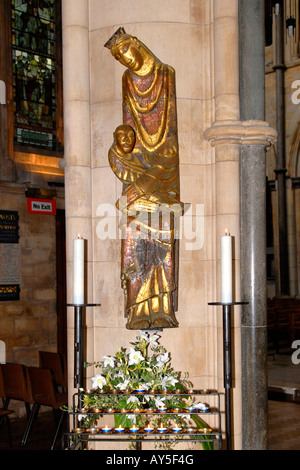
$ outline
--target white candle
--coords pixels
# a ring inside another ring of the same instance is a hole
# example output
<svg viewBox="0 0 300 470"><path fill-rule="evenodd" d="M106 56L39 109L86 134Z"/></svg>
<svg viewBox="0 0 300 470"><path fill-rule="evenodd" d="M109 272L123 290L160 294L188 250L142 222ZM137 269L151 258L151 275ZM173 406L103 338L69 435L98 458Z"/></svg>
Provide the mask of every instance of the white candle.
<svg viewBox="0 0 300 470"><path fill-rule="evenodd" d="M119 433L124 432L124 429L120 424L118 428L115 428L115 431Z"/></svg>
<svg viewBox="0 0 300 470"><path fill-rule="evenodd" d="M221 303L232 303L232 238L228 233L227 235L227 228L225 231L225 236L221 236Z"/></svg>
<svg viewBox="0 0 300 470"><path fill-rule="evenodd" d="M102 428L102 430L104 433L108 433L111 432L112 428L110 427L107 426L109 425L104 425L106 426Z"/></svg>
<svg viewBox="0 0 300 470"><path fill-rule="evenodd" d="M154 430L154 429L149 423L148 426L144 428L144 431L147 432L153 432Z"/></svg>
<svg viewBox="0 0 300 470"><path fill-rule="evenodd" d="M172 428L173 432L179 432L183 429L177 425L177 424L176 422L175 427Z"/></svg>
<svg viewBox="0 0 300 470"><path fill-rule="evenodd" d="M84 304L84 239L78 235L78 238L73 241L73 300L73 304L80 305Z"/></svg>
<svg viewBox="0 0 300 470"><path fill-rule="evenodd" d="M130 428L130 432L138 432L139 430L139 428L134 425Z"/></svg>

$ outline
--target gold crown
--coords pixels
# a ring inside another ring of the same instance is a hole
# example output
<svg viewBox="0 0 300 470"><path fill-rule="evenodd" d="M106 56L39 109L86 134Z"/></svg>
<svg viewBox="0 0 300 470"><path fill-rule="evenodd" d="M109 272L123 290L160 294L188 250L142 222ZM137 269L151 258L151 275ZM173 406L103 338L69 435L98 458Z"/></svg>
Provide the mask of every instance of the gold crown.
<svg viewBox="0 0 300 470"><path fill-rule="evenodd" d="M107 47L111 52L113 56L115 51L115 50L118 45L122 42L127 39L132 38L132 36L126 33L125 29L123 27L119 27L113 35L104 45L104 47Z"/></svg>

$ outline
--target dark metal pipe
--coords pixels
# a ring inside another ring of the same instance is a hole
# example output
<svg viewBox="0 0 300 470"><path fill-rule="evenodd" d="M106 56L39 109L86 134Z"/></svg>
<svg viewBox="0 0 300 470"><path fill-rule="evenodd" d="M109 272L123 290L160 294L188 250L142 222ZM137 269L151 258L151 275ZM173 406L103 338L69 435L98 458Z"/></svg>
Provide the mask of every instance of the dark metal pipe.
<svg viewBox="0 0 300 470"><path fill-rule="evenodd" d="M74 321L75 330L74 333L74 387L78 389L83 387L83 351L84 345L83 343L84 339L83 335L82 314L82 306L76 305L74 308L74 312L75 316Z"/></svg>
<svg viewBox="0 0 300 470"><path fill-rule="evenodd" d="M223 375L224 377L225 399L226 406L225 407L226 436L226 446L227 450L232 450L232 399L231 395L232 393L232 358L231 335L231 304L223 304L223 363L224 371Z"/></svg>
<svg viewBox="0 0 300 470"><path fill-rule="evenodd" d="M285 69L284 60L284 29L283 6L282 2L277 2L275 6L276 53L276 62L273 68L276 76L276 118L278 138L277 142L276 163L276 167L275 172L277 177L278 231L279 255L279 290L278 295L289 295L290 291L289 286L289 274L288 251L287 228L286 188L286 162L285 139L285 114L284 91L284 73Z"/></svg>

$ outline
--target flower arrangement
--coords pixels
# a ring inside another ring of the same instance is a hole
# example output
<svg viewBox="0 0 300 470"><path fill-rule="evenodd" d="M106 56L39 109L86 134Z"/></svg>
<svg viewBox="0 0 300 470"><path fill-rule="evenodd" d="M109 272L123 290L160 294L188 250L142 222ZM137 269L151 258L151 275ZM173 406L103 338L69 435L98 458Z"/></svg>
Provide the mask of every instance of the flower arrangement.
<svg viewBox="0 0 300 470"><path fill-rule="evenodd" d="M131 343L132 346L127 353L126 348L120 347L114 356L104 356L102 361L93 364L97 367L101 367L102 373L92 378L92 388L103 390L117 390L121 392L138 390L141 386L144 390L171 391L177 388L182 389L190 385L186 380L181 378L181 374L172 369L170 363L170 355L164 348L158 344L158 335L152 332L140 331L140 336L136 336L136 342ZM150 347L152 355L148 353Z"/></svg>
<svg viewBox="0 0 300 470"><path fill-rule="evenodd" d="M90 427L98 417L101 411L116 413L114 417L116 427L121 426L126 429L130 429L135 424L140 427L164 425L168 428L175 425L181 428L190 426L189 420L193 419L199 429L208 427L197 415L189 415L189 410L203 407L204 403L195 403L193 396L187 393L192 384L188 380L188 374L175 371L171 366L171 358L169 352L162 346L158 342L159 337L156 331L139 331L139 335L128 350L121 346L113 356L104 356L101 361L93 363L87 363L86 366L94 366L101 369L101 373L95 375L92 379L92 389L83 394L83 409L98 410L98 414L89 414L80 416L86 421L85 426ZM174 411L174 414L165 414L166 410Z"/></svg>

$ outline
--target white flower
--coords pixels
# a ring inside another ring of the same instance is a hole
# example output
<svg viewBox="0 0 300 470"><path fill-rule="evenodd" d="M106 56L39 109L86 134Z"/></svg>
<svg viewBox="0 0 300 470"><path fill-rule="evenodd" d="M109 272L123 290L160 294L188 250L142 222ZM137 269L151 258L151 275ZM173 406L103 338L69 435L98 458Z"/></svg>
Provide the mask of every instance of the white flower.
<svg viewBox="0 0 300 470"><path fill-rule="evenodd" d="M168 377L163 377L161 380L161 384L163 389L166 389L167 384L168 380Z"/></svg>
<svg viewBox="0 0 300 470"><path fill-rule="evenodd" d="M147 342L149 343L151 347L159 345L158 344L158 342L156 341L159 337L160 336L154 333L156 332L150 331L149 333L146 331L139 331L140 336Z"/></svg>
<svg viewBox="0 0 300 470"><path fill-rule="evenodd" d="M127 399L127 404L130 403L139 403L139 399L135 396L132 396Z"/></svg>
<svg viewBox="0 0 300 470"><path fill-rule="evenodd" d="M206 409L207 407L208 406L203 403L197 403L199 404L195 404L194 407L197 409Z"/></svg>
<svg viewBox="0 0 300 470"><path fill-rule="evenodd" d="M106 380L104 376L100 375L96 375L95 377L92 377L93 385L92 383L92 388L98 388L102 389L104 384L105 386L106 384Z"/></svg>
<svg viewBox="0 0 300 470"><path fill-rule="evenodd" d="M178 383L178 380L175 378L171 376L172 377L168 377L168 382L169 382L171 386L175 386L176 383Z"/></svg>
<svg viewBox="0 0 300 470"><path fill-rule="evenodd" d="M117 374L116 373L114 377L116 378L121 377L119 378L124 378L125 376L124 377L124 372L120 370Z"/></svg>
<svg viewBox="0 0 300 470"><path fill-rule="evenodd" d="M129 352L129 365L136 364L137 364L143 360L143 357L140 351L137 351L133 348L131 348Z"/></svg>
<svg viewBox="0 0 300 470"><path fill-rule="evenodd" d="M127 417L130 421L132 421L133 424L137 423L136 422L136 415L134 414L128 414Z"/></svg>
<svg viewBox="0 0 300 470"><path fill-rule="evenodd" d="M158 335L154 334L150 334L149 337L149 343L151 347L157 346L158 344L158 342L156 341L159 337Z"/></svg>
<svg viewBox="0 0 300 470"><path fill-rule="evenodd" d="M178 380L171 376L166 376L162 378L161 383L163 388L167 388L167 385L175 386L175 385L178 381Z"/></svg>
<svg viewBox="0 0 300 470"><path fill-rule="evenodd" d="M148 390L149 389L151 384L149 383L143 383L140 385L140 389L141 388L145 390Z"/></svg>
<svg viewBox="0 0 300 470"><path fill-rule="evenodd" d="M147 332L145 331L140 330L139 333L140 337L144 339L144 340L148 342L149 339L148 336Z"/></svg>
<svg viewBox="0 0 300 470"><path fill-rule="evenodd" d="M157 408L162 407L166 404L164 404L164 399L166 398L162 397L164 398L154 398L155 403L156 407Z"/></svg>
<svg viewBox="0 0 300 470"><path fill-rule="evenodd" d="M164 353L166 354L160 354L157 358L157 362L156 366L160 368L164 367L165 364L169 361L168 352Z"/></svg>
<svg viewBox="0 0 300 470"><path fill-rule="evenodd" d="M114 363L115 359L113 357L109 356L103 356L104 364L103 362L104 367L108 367L106 366L108 365L113 368L114 367Z"/></svg>
<svg viewBox="0 0 300 470"><path fill-rule="evenodd" d="M124 380L124 381L116 385L116 388L119 388L121 390L126 390L128 383L129 385L129 380Z"/></svg>

